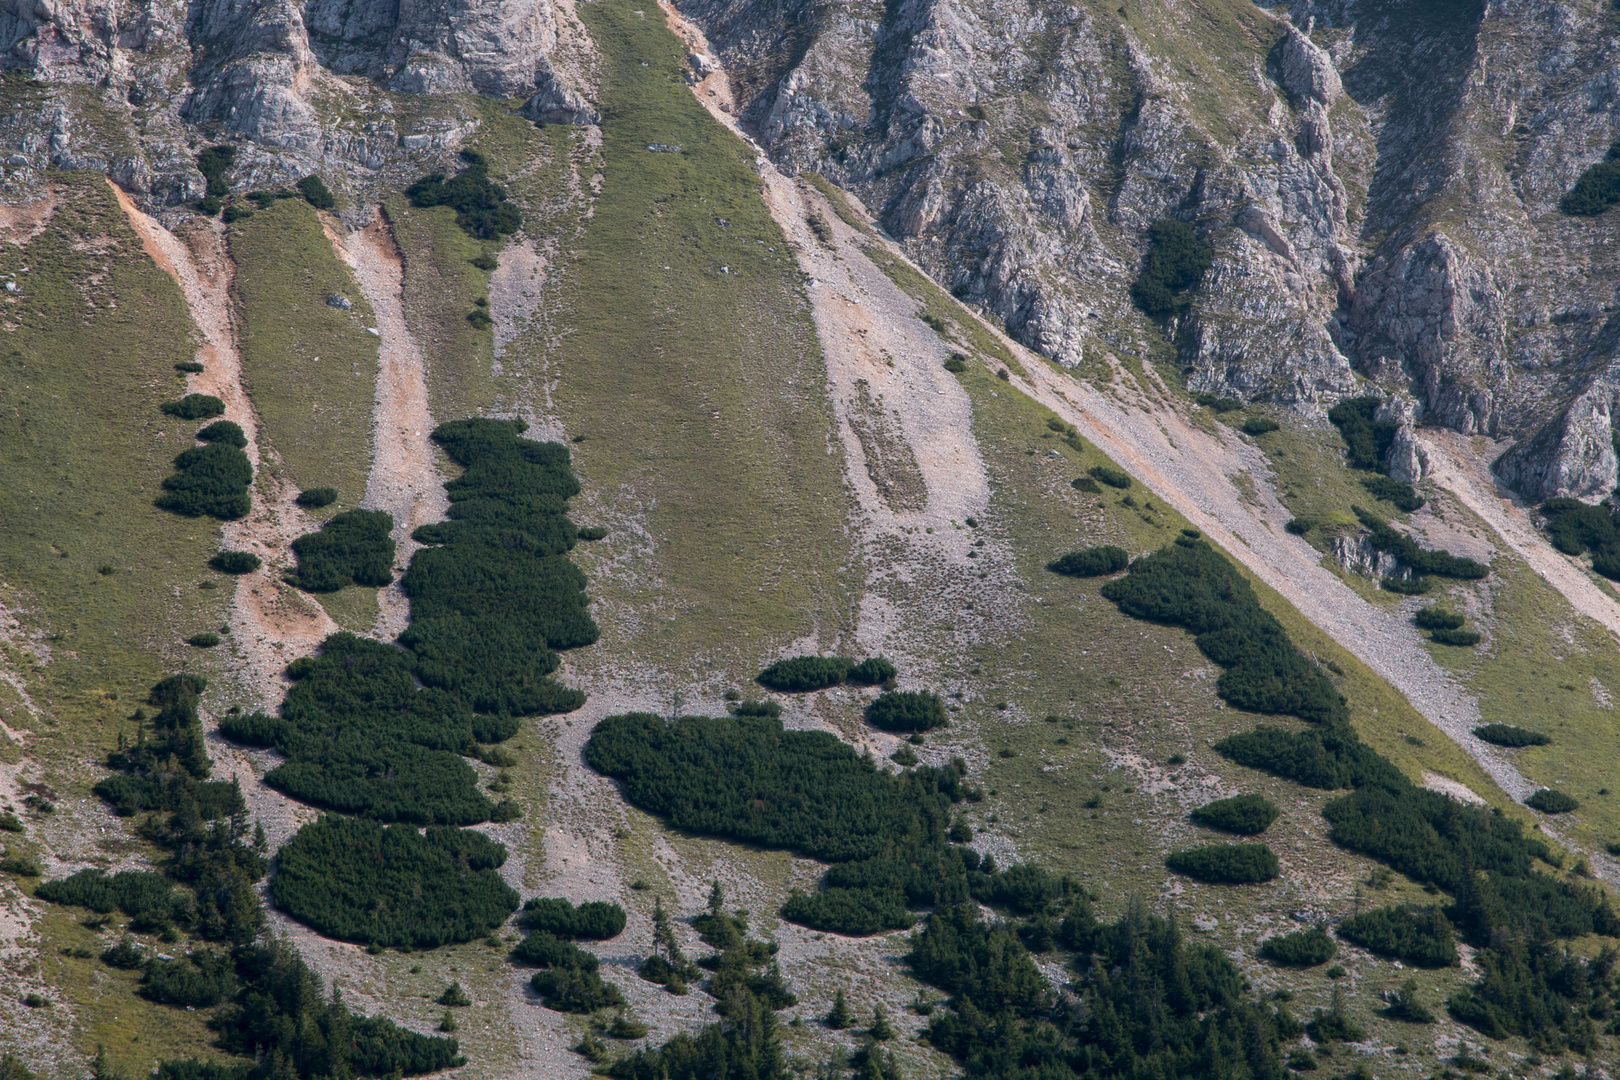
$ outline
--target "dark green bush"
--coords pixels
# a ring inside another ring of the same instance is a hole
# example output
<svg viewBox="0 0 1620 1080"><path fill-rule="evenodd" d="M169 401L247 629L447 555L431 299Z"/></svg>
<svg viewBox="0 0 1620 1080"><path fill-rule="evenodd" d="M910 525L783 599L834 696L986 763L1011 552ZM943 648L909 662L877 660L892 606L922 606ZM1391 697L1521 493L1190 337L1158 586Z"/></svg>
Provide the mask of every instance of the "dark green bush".
<svg viewBox="0 0 1620 1080"><path fill-rule="evenodd" d="M194 436L201 442L219 442L240 449L246 448L248 441L242 428L234 422L226 420L220 420L204 427Z"/></svg>
<svg viewBox="0 0 1620 1080"><path fill-rule="evenodd" d="M223 207L223 201L218 197L209 195L193 205L198 212L210 217L218 215Z"/></svg>
<svg viewBox="0 0 1620 1080"><path fill-rule="evenodd" d="M432 546L417 552L400 586L412 602L412 625L399 639L413 654L416 674L426 685L451 691L469 702L476 711L518 716L569 711L583 705L584 695L550 678L560 661L556 651L592 644L600 632L589 615L584 576L565 554L574 546L576 530L566 516L566 500L579 492L564 446L519 438L526 425L517 421L473 420L440 424L432 437L466 472L446 485L451 520L417 528L414 538Z"/></svg>
<svg viewBox="0 0 1620 1080"><path fill-rule="evenodd" d="M1101 595L1117 604L1126 615L1182 626L1196 635L1197 646L1210 660L1227 669L1217 682L1217 693L1231 705L1257 712L1293 715L1319 724L1346 718L1345 701L1315 662L1299 652L1279 623L1261 607L1248 582L1204 540L1182 537L1176 543L1134 561L1126 575L1102 586Z"/></svg>
<svg viewBox="0 0 1620 1080"><path fill-rule="evenodd" d="M1276 421L1266 418L1251 418L1244 423L1242 429L1247 435L1255 436L1279 430L1280 425Z"/></svg>
<svg viewBox="0 0 1620 1080"><path fill-rule="evenodd" d="M430 825L424 835L413 825L384 826L374 821L326 816L302 828L277 854L278 874L271 880L270 895L278 908L326 936L364 944L426 948L481 938L500 926L518 906L519 896L503 882L496 869L505 862L506 849L477 831Z"/></svg>
<svg viewBox="0 0 1620 1080"><path fill-rule="evenodd" d="M844 657L802 656L779 660L762 671L756 680L769 689L785 692L808 692L842 684L854 666L854 662Z"/></svg>
<svg viewBox="0 0 1620 1080"><path fill-rule="evenodd" d="M599 901L588 901L576 907L564 898L535 898L525 902L519 923L527 929L547 931L560 938L595 940L605 940L617 936L624 928L626 921L625 911L618 904Z"/></svg>
<svg viewBox="0 0 1620 1080"><path fill-rule="evenodd" d="M1434 585L1430 577L1416 576L1406 578L1387 576L1380 579L1380 586L1383 590L1403 595L1424 595L1431 591Z"/></svg>
<svg viewBox="0 0 1620 1080"><path fill-rule="evenodd" d="M1047 569L1053 572L1078 577L1089 577L1115 574L1125 569L1129 562L1129 555L1124 549L1111 545L1103 545L1070 552L1047 564Z"/></svg>
<svg viewBox="0 0 1620 1080"><path fill-rule="evenodd" d="M882 730L892 732L923 732L947 724L947 716L942 701L935 692L888 691L881 694L866 707L865 718L868 723Z"/></svg>
<svg viewBox="0 0 1620 1080"><path fill-rule="evenodd" d="M850 685L864 686L881 685L896 677L898 673L896 666L885 658L879 657L870 657L851 667L845 679Z"/></svg>
<svg viewBox="0 0 1620 1080"><path fill-rule="evenodd" d="M148 962L140 986L141 995L161 1004L195 1009L212 1007L234 994L237 988L234 965L228 957L211 951L193 951L183 960L152 959Z"/></svg>
<svg viewBox="0 0 1620 1080"><path fill-rule="evenodd" d="M249 573L259 569L262 564L258 556L250 552L222 550L209 560L209 566L222 573L237 575Z"/></svg>
<svg viewBox="0 0 1620 1080"><path fill-rule="evenodd" d="M1106 465L1099 464L1088 470L1091 476L1102 483L1121 490L1127 490L1132 487L1133 481L1130 475Z"/></svg>
<svg viewBox="0 0 1620 1080"><path fill-rule="evenodd" d="M1212 408L1219 414L1223 414L1241 409L1243 405L1241 401L1228 397L1222 397L1206 392L1194 393L1194 400L1203 406Z"/></svg>
<svg viewBox="0 0 1620 1080"><path fill-rule="evenodd" d="M216 200L229 194L231 188L224 178L224 174L235 160L235 147L227 145L219 145L204 149L196 158L198 168L206 180L206 196Z"/></svg>
<svg viewBox="0 0 1620 1080"><path fill-rule="evenodd" d="M193 517L207 515L223 520L234 520L245 516L251 508L250 486L254 474L249 459L240 449L221 442L213 442L181 452L174 461L177 473L163 480L164 492L154 501L158 507L185 516Z"/></svg>
<svg viewBox="0 0 1620 1080"><path fill-rule="evenodd" d="M507 201L504 189L489 179L487 160L475 151L463 151L461 155L468 167L448 181L443 173L431 174L411 185L405 193L412 205L418 207L449 206L457 210L457 223L470 235L479 239L493 239L514 233L521 227L521 215L516 206Z"/></svg>
<svg viewBox="0 0 1620 1080"><path fill-rule="evenodd" d="M1544 813L1551 814L1570 812L1579 808L1579 802L1573 797L1554 789L1542 788L1525 800L1525 805Z"/></svg>
<svg viewBox="0 0 1620 1080"><path fill-rule="evenodd" d="M1094 478L1087 476L1074 479L1070 485L1075 489L1082 492L1095 494L1101 492L1101 489Z"/></svg>
<svg viewBox="0 0 1620 1080"><path fill-rule="evenodd" d="M1453 926L1437 906L1400 905L1367 911L1341 922L1337 929L1339 936L1378 955L1425 968L1454 966L1458 961Z"/></svg>
<svg viewBox="0 0 1620 1080"><path fill-rule="evenodd" d="M1175 219L1161 219L1149 228L1149 250L1141 273L1131 287L1131 298L1142 311L1154 318L1164 318L1186 311L1190 304L1190 291L1196 288L1213 259L1213 246L1207 241L1200 239L1191 227Z"/></svg>
<svg viewBox="0 0 1620 1080"><path fill-rule="evenodd" d="M576 968L587 971L596 971L599 964L598 957L545 929L537 929L527 934L511 954L514 962L532 966L566 968Z"/></svg>
<svg viewBox="0 0 1620 1080"><path fill-rule="evenodd" d="M1377 472L1382 470L1384 458L1397 430L1397 424L1386 422L1375 422L1374 417L1381 403L1376 397L1364 397L1340 402L1329 413L1329 419L1339 430L1347 445L1348 464L1353 468Z"/></svg>
<svg viewBox="0 0 1620 1080"><path fill-rule="evenodd" d="M1431 639L1441 644L1459 647L1470 647L1478 644L1482 636L1476 631L1462 630L1436 629L1431 632Z"/></svg>
<svg viewBox="0 0 1620 1080"><path fill-rule="evenodd" d="M1294 517L1285 526L1286 531L1294 535L1304 536L1319 524L1315 518L1305 517Z"/></svg>
<svg viewBox="0 0 1620 1080"><path fill-rule="evenodd" d="M296 187L310 205L319 210L332 210L335 206L335 198L319 176L313 174L298 181Z"/></svg>
<svg viewBox="0 0 1620 1080"><path fill-rule="evenodd" d="M222 638L215 632L200 632L187 638L186 643L194 647L203 648L211 648L220 644Z"/></svg>
<svg viewBox="0 0 1620 1080"><path fill-rule="evenodd" d="M478 329L486 329L492 326L494 321L491 315L483 308L476 308L467 314L465 318L471 325Z"/></svg>
<svg viewBox="0 0 1620 1080"><path fill-rule="evenodd" d="M1262 958L1283 966L1296 967L1311 967L1326 963L1336 955L1336 944L1320 927L1307 930L1271 937L1260 946L1257 954Z"/></svg>
<svg viewBox="0 0 1620 1080"><path fill-rule="evenodd" d="M110 876L100 870L92 869L78 872L66 878L41 882L36 891L37 898L54 903L84 907L103 914L119 911L133 917L154 914L166 919L177 918L184 908L184 898L162 874L151 871L121 871Z"/></svg>
<svg viewBox="0 0 1620 1080"><path fill-rule="evenodd" d="M0 812L0 831L19 833L25 833L25 827L22 822L14 813L6 812Z"/></svg>
<svg viewBox="0 0 1620 1080"><path fill-rule="evenodd" d="M312 593L335 592L351 584L372 587L386 586L392 582L395 545L391 535L394 524L392 516L384 512L358 509L338 514L326 522L319 531L299 537L290 545L298 558L297 572L288 575L287 580L300 589Z"/></svg>
<svg viewBox="0 0 1620 1080"><path fill-rule="evenodd" d="M1422 507L1425 501L1410 484L1382 475L1375 475L1360 479L1362 486L1377 498L1392 503L1402 512L1412 512Z"/></svg>
<svg viewBox="0 0 1620 1080"><path fill-rule="evenodd" d="M163 402L160 411L184 420L193 420L204 419L221 415L224 411L224 404L218 397L194 392L176 401Z"/></svg>
<svg viewBox="0 0 1620 1080"><path fill-rule="evenodd" d="M532 977L531 985L547 1007L560 1012L587 1014L603 1009L622 1007L626 1002L617 988L603 981L598 973L573 967L543 969Z"/></svg>
<svg viewBox="0 0 1620 1080"><path fill-rule="evenodd" d="M1276 877L1280 867L1274 854L1265 844L1213 844L1173 853L1166 860L1166 866L1173 871L1207 883L1242 884L1265 882Z"/></svg>
<svg viewBox="0 0 1620 1080"><path fill-rule="evenodd" d="M1605 159L1587 168L1574 185L1560 200L1559 207L1564 214L1574 216L1595 216L1603 213L1620 200L1620 140L1609 147Z"/></svg>
<svg viewBox="0 0 1620 1080"><path fill-rule="evenodd" d="M944 363L945 370L954 374L960 374L967 370L968 365L965 357L957 353L952 353Z"/></svg>
<svg viewBox="0 0 1620 1080"><path fill-rule="evenodd" d="M1279 816L1279 809L1261 795L1251 793L1211 802L1191 812L1190 818L1200 825L1239 835L1257 835L1265 831Z"/></svg>
<svg viewBox="0 0 1620 1080"><path fill-rule="evenodd" d="M472 755L478 743L501 742L516 732L517 722L509 717L476 715L465 701L439 688L418 689L409 651L342 632L326 639L318 656L302 658L289 667L288 674L297 680L286 696L279 716L248 714L222 717L219 730L227 739L249 745L273 747L288 758L265 775L265 783L290 796L330 810L365 814L383 821L467 825L493 819L497 807L479 790L477 775L460 755Z"/></svg>
<svg viewBox="0 0 1620 1080"><path fill-rule="evenodd" d="M1465 620L1463 615L1438 606L1428 606L1419 609L1414 615L1414 623L1420 628L1428 630L1443 629L1458 629L1462 627Z"/></svg>
<svg viewBox="0 0 1620 1080"><path fill-rule="evenodd" d="M324 486L302 490L295 500L297 505L311 509L324 507L333 503L338 499L338 493L335 488Z"/></svg>
<svg viewBox="0 0 1620 1080"><path fill-rule="evenodd" d="M1483 578L1489 573L1489 567L1468 558L1422 548L1412 538L1393 529L1383 520L1357 506L1352 506L1360 522L1369 530L1369 541L1376 550L1394 555L1416 574L1441 576L1469 580Z"/></svg>
<svg viewBox="0 0 1620 1080"><path fill-rule="evenodd" d="M201 373L206 369L202 363L194 361L185 361L174 364L176 371L189 374L194 373Z"/></svg>
<svg viewBox="0 0 1620 1080"><path fill-rule="evenodd" d="M1500 746L1511 748L1549 744L1552 740L1544 734L1508 724L1493 723L1473 728L1473 734L1484 741Z"/></svg>
<svg viewBox="0 0 1620 1080"><path fill-rule="evenodd" d="M579 539L585 541L596 541L605 538L609 531L606 527L596 526L579 529L577 533Z"/></svg>
<svg viewBox="0 0 1620 1080"><path fill-rule="evenodd" d="M101 961L109 966L121 969L131 970L143 967L148 958L148 951L141 947L127 932L119 942L103 951L100 956Z"/></svg>

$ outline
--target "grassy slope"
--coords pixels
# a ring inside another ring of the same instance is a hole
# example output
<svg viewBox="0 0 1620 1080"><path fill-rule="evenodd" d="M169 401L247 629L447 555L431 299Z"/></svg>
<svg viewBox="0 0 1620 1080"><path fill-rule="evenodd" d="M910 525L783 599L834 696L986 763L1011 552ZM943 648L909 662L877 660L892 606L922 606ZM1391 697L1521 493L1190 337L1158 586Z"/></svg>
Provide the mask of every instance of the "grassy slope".
<svg viewBox="0 0 1620 1080"><path fill-rule="evenodd" d="M576 459L587 496L616 534L578 554L600 601L633 614L633 629L613 618L635 656L682 670L732 660L744 669L802 634L838 632L848 603L841 579L850 556L840 523L847 505L818 348L795 266L762 202L746 148L702 111L682 81L683 51L663 25L617 0L580 9L606 60L601 193L582 239L561 268L560 318L547 360L558 412L577 444ZM607 662L619 649L598 647L583 663ZM654 143L680 143L684 153L650 153Z"/></svg>
<svg viewBox="0 0 1620 1080"><path fill-rule="evenodd" d="M0 575L6 604L44 634L48 652L22 644L7 652L8 667L26 673L32 695L47 715L35 720L8 696L0 720L30 735L29 753L44 781L58 793L60 810L48 819L30 818L29 840L65 857L106 863L143 850L139 844L95 833L104 811L87 793L99 771L85 767L130 727L124 719L161 675L184 665L207 670L211 659L179 643L185 635L222 624L228 590L197 587L216 578L204 564L218 547L219 527L210 519L184 519L151 505L176 453L195 444L190 436L201 424L164 417L157 406L186 392L172 365L192 356L191 325L177 287L144 254L100 176L59 175L61 206L45 233L7 259L10 268L31 267L2 310L8 326L0 365L0 442L5 464L0 503ZM80 1027L63 1008L45 1013L22 1009L9 994L0 1004L0 1047L25 1031L48 1030L57 1044L87 1053L105 1042L114 1064L131 1076L146 1072L160 1053L207 1052L201 1021L137 1002L123 977L91 971L92 962L58 956L63 946L84 947L91 936L67 915L44 922L41 971L58 999L79 1004Z"/></svg>
<svg viewBox="0 0 1620 1080"><path fill-rule="evenodd" d="M378 339L365 330L375 324L370 308L346 268L337 258L314 210L302 200L281 200L230 228L230 250L237 267L233 291L239 322L238 336L245 384L261 420L261 445L271 446L297 487L333 486L340 492L339 508L354 507L364 493L370 466ZM345 312L326 303L331 293L349 297L354 309Z"/></svg>

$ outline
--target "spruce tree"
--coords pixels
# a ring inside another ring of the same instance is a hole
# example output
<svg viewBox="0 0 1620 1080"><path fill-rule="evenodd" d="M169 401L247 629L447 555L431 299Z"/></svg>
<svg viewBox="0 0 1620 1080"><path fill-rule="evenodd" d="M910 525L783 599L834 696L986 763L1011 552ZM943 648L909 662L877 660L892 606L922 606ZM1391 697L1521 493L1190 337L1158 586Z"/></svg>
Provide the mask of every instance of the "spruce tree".
<svg viewBox="0 0 1620 1080"><path fill-rule="evenodd" d="M842 1030L851 1026L852 1019L843 990L839 989L836 993L832 1007L825 1021L828 1027L834 1030Z"/></svg>
<svg viewBox="0 0 1620 1080"><path fill-rule="evenodd" d="M886 1041L894 1037L895 1031L889 1023L881 1004L876 1004L874 1008L874 1019L868 1033L873 1039L880 1041Z"/></svg>

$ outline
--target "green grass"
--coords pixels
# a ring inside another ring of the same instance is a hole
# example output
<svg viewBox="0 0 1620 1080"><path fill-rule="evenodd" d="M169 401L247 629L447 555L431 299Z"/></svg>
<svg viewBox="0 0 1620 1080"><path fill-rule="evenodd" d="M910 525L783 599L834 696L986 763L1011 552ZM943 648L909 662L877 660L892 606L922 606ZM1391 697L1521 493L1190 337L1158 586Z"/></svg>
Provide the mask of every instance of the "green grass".
<svg viewBox="0 0 1620 1080"><path fill-rule="evenodd" d="M315 212L302 200L281 200L230 227L230 250L237 267L233 295L239 319L238 339L245 385L261 421L260 440L274 449L295 487L331 486L339 489L339 507L353 507L364 493L370 468L378 338L366 330L376 324L370 308L344 265L337 258ZM345 312L329 305L326 298L333 293L349 297L354 309Z"/></svg>
<svg viewBox="0 0 1620 1080"><path fill-rule="evenodd" d="M340 627L358 634L369 635L379 614L378 594L380 590L376 588L352 585L335 592L312 596L327 612Z"/></svg>
<svg viewBox="0 0 1620 1080"><path fill-rule="evenodd" d="M586 665L622 662L630 633L635 657L683 669L731 660L742 670L801 634L837 632L847 616L850 548L841 525L847 505L821 357L795 263L764 205L748 149L697 105L683 79L684 50L659 18L643 17L624 0L606 0L581 10L604 57L602 189L584 233L562 266L551 350L545 357L557 413L575 439L575 462L586 491L581 519L614 526L610 538L575 551L601 606L635 616L604 619L605 643L576 662ZM648 152L653 142L682 144L681 154Z"/></svg>
<svg viewBox="0 0 1620 1080"><path fill-rule="evenodd" d="M230 589L197 587L220 578L205 565L221 544L217 522L173 516L151 505L176 453L192 445L200 423L180 423L158 411L160 403L185 392L172 364L193 354L192 327L178 288L144 253L101 177L80 173L55 176L61 203L47 230L12 257L31 269L1 315L8 325L0 357L0 440L5 476L0 485L0 598L39 639L19 638L3 659L8 668L23 675L44 717L33 719L13 693L0 694L0 720L29 734L33 775L68 802L48 822L30 821L30 840L48 844L66 840L70 831L87 828L75 810L99 771L86 766L132 728L125 719L160 675L184 665L207 672L223 659L182 645L183 636L223 624ZM75 1003L93 1018L116 1014L129 1029L171 1052L206 1052L207 1034L188 1015L156 1024L122 982L91 979L82 960L61 960L48 946L41 966L55 1000ZM92 858L110 860L144 848L111 835L83 845ZM88 1034L73 1032L74 1045L89 1053L100 1020L92 1019ZM19 1018L0 1019L0 1032Z"/></svg>
<svg viewBox="0 0 1620 1080"><path fill-rule="evenodd" d="M441 422L481 414L496 401L495 379L491 370L493 339L491 331L474 327L465 317L475 308L474 300L488 295L489 274L473 265L471 260L500 246L475 239L457 226L453 208L414 209L403 196L392 196L383 202L398 245L404 256L403 298L406 321L427 363L427 383L432 414Z"/></svg>
<svg viewBox="0 0 1620 1080"><path fill-rule="evenodd" d="M1620 787L1612 767L1612 748L1620 737L1620 714L1602 703L1600 693L1620 702L1620 664L1611 635L1595 622L1576 613L1563 597L1515 556L1499 553L1486 584L1451 584L1439 596L1439 601L1459 611L1483 606L1485 614L1469 623L1489 633L1487 642L1471 650L1428 645L1437 662L1453 671L1468 689L1479 696L1483 723L1511 723L1545 733L1552 738L1550 745L1498 751L1539 786L1555 787L1580 799L1580 810L1557 817L1556 829L1582 847L1597 851L1620 840Z"/></svg>

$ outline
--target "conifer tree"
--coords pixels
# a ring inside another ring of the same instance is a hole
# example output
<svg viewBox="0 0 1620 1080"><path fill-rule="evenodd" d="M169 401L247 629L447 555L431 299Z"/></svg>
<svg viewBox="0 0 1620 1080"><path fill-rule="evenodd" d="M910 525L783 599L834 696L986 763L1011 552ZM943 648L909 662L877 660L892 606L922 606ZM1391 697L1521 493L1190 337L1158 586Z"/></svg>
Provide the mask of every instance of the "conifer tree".
<svg viewBox="0 0 1620 1080"><path fill-rule="evenodd" d="M834 1002L825 1021L828 1027L834 1030L844 1030L852 1025L852 1017L843 990L839 989L835 994Z"/></svg>

